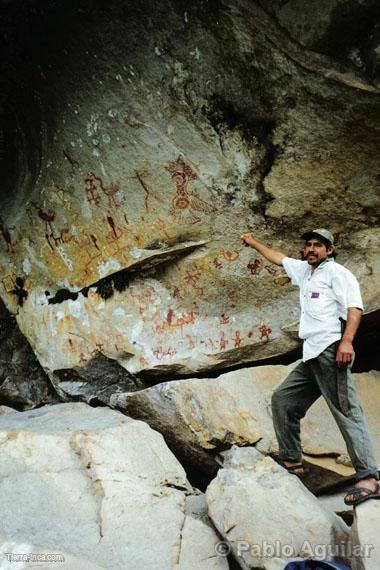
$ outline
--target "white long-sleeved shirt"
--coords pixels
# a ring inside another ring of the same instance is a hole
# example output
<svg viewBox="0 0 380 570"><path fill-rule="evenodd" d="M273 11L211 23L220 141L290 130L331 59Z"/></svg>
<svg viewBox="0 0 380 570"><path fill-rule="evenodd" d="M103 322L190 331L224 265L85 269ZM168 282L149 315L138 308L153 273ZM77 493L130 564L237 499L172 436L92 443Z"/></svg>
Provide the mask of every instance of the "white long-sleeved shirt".
<svg viewBox="0 0 380 570"><path fill-rule="evenodd" d="M316 357L331 344L341 338L341 323L339 318L347 319L347 308L354 307L363 310L363 304L357 279L347 268L335 262L332 258L328 258L324 261L312 272L308 262L287 257L282 260L285 271L291 279L292 283L299 286L301 311L299 331L300 338L304 340L303 347L303 362Z"/></svg>

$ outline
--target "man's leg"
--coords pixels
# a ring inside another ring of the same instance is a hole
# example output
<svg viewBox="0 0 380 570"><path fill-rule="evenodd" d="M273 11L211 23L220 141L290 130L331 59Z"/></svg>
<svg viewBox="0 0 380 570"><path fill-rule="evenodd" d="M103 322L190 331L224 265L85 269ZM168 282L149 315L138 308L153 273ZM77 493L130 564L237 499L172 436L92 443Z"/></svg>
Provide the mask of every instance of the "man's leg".
<svg viewBox="0 0 380 570"><path fill-rule="evenodd" d="M279 447L279 459L285 462L286 466L302 461L302 452L300 434L300 421L305 415L308 409L321 394L318 384L313 378L310 368L307 363L301 362L287 377L277 389L273 392L272 399L272 411L274 427Z"/></svg>
<svg viewBox="0 0 380 570"><path fill-rule="evenodd" d="M336 354L337 342L324 351L316 358L310 361L311 368L321 391L336 421L345 441L349 455L356 472L357 487L368 487L375 491L379 477L369 432L356 392L351 373L351 366L347 367L347 385L349 409L348 414L344 415L340 409L337 392L337 375Z"/></svg>

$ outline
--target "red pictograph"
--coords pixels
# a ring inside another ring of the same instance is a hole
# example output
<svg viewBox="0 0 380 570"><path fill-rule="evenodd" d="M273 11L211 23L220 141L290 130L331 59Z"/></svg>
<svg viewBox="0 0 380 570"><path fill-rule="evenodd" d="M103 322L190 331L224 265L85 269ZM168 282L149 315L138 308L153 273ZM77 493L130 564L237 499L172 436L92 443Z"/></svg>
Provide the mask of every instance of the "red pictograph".
<svg viewBox="0 0 380 570"><path fill-rule="evenodd" d="M178 223L193 224L202 221L197 212L208 213L214 213L218 210L205 201L201 199L196 191L189 189L190 183L198 178L197 174L193 171L191 167L185 163L181 157L178 157L176 161L170 162L166 168L170 173L176 187L176 194L172 201L172 205L169 211L170 216Z"/></svg>

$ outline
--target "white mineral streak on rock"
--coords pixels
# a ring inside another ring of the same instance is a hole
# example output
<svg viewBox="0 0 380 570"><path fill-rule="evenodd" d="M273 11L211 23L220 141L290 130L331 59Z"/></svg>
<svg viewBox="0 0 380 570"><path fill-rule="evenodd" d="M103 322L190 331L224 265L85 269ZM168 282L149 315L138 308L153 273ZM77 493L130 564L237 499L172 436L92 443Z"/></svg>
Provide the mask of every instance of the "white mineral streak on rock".
<svg viewBox="0 0 380 570"><path fill-rule="evenodd" d="M25 258L23 262L22 268L23 266L23 271L27 276L30 273L31 269L31 264L28 258Z"/></svg>
<svg viewBox="0 0 380 570"><path fill-rule="evenodd" d="M88 137L91 137L95 135L98 131L100 123L100 118L98 114L92 114L87 124L87 133Z"/></svg>
<svg viewBox="0 0 380 570"><path fill-rule="evenodd" d="M85 317L83 309L83 305L81 304L79 300L74 300L68 299L67 301L63 306L67 312L67 314L69 314L73 317L77 319L82 319Z"/></svg>
<svg viewBox="0 0 380 570"><path fill-rule="evenodd" d="M120 263L116 260L114 259L110 259L103 263L98 265L98 273L101 278L106 276L121 269L122 267Z"/></svg>
<svg viewBox="0 0 380 570"><path fill-rule="evenodd" d="M141 249L136 248L132 248L129 253L134 259L138 259L142 256L143 252Z"/></svg>

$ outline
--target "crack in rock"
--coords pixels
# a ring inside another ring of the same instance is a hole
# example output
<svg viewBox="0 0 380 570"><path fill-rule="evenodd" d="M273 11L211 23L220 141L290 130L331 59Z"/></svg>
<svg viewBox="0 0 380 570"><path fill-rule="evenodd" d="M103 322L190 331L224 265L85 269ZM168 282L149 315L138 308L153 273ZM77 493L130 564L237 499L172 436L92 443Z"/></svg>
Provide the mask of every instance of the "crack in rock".
<svg viewBox="0 0 380 570"><path fill-rule="evenodd" d="M148 271L154 267L161 264L176 260L177 258L192 252L197 248L208 244L207 239L195 242L187 242L179 244L167 249L156 251L152 249L140 250L138 254L144 257L129 265L129 266L100 279L92 284L88 285L77 291L72 291L67 288L59 289L54 296L48 299L48 304L59 304L67 300L77 300L80 293L86 298L90 289L95 289L98 294L105 300L112 297L115 290L121 293L129 286L129 280L134 277L134 274L140 271ZM45 295L50 296L48 290Z"/></svg>
<svg viewBox="0 0 380 570"><path fill-rule="evenodd" d="M94 478L92 474L92 467L91 460L85 457L85 450L81 446L78 440L82 435L74 433L70 439L70 444L71 448L75 453L79 459L80 462L83 466L83 470L87 475L91 483L91 487L93 491L93 495L97 502L98 510L97 508L98 518L97 522L99 530L99 544L104 535L102 512L102 506L105 495L104 489L99 478Z"/></svg>

